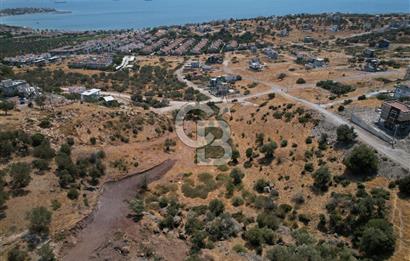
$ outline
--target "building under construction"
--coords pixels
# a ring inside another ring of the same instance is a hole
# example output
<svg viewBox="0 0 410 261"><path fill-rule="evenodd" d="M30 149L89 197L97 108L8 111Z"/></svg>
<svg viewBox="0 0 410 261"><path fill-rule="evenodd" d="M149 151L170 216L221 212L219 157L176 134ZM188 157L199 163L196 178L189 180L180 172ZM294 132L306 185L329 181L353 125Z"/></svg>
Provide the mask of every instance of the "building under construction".
<svg viewBox="0 0 410 261"><path fill-rule="evenodd" d="M410 105L406 103L394 100L392 101L385 101L382 106L380 118L386 128L396 131L397 130L407 130L410 126Z"/></svg>

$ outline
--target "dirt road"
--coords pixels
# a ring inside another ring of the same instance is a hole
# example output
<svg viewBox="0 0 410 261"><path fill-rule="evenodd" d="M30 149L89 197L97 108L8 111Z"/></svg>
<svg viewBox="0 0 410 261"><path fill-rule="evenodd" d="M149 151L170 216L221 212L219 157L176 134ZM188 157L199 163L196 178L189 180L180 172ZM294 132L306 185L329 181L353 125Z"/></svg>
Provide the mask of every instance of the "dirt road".
<svg viewBox="0 0 410 261"><path fill-rule="evenodd" d="M98 202L96 208L91 216L85 220L85 227L78 233L78 242L73 248L64 250L64 256L62 260L68 261L91 260L100 246L106 242L121 225L122 223L126 222L127 216L129 212L127 201L133 198L138 190L145 182L149 183L160 178L168 172L173 166L176 161L170 160L166 161L144 172L132 175L119 181L114 181L104 184L103 190Z"/></svg>

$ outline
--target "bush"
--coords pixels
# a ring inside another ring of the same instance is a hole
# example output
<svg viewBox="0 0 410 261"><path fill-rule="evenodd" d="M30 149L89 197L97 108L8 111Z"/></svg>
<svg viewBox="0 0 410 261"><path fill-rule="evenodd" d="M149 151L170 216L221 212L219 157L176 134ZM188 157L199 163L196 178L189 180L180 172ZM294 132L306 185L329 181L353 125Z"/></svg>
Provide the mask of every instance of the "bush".
<svg viewBox="0 0 410 261"><path fill-rule="evenodd" d="M71 200L75 200L78 199L79 195L79 193L77 189L78 188L72 187L71 187L67 193L67 197Z"/></svg>
<svg viewBox="0 0 410 261"><path fill-rule="evenodd" d="M40 171L44 171L49 170L49 161L43 159L39 159L37 160L33 160L32 163L33 167L39 170Z"/></svg>
<svg viewBox="0 0 410 261"><path fill-rule="evenodd" d="M320 81L316 84L317 86L327 90L336 95L342 95L355 90L355 88L354 87L350 85L346 85L341 83L330 80L325 80L327 81Z"/></svg>
<svg viewBox="0 0 410 261"><path fill-rule="evenodd" d="M340 125L337 129L337 141L344 144L349 144L354 143L357 137L357 135L355 132L353 127L349 127L348 125L344 124L345 125Z"/></svg>
<svg viewBox="0 0 410 261"><path fill-rule="evenodd" d="M37 252L37 253L39 256L39 257L38 261L53 261L57 260L54 254L52 248L48 245L50 244L44 244Z"/></svg>
<svg viewBox="0 0 410 261"><path fill-rule="evenodd" d="M48 140L43 140L41 144L40 145L35 147L33 151L33 156L38 158L45 159L52 159L55 155L55 151L52 149Z"/></svg>
<svg viewBox="0 0 410 261"><path fill-rule="evenodd" d="M383 219L372 219L367 223L365 227L359 244L359 248L366 253L367 256L372 257L379 257L383 256L385 257L390 255L394 252L395 246L395 237L393 231L392 225Z"/></svg>
<svg viewBox="0 0 410 261"><path fill-rule="evenodd" d="M235 185L237 185L241 183L242 181L243 176L244 178L244 173L239 169L237 168L235 168L231 171L230 176L232 179L232 183Z"/></svg>
<svg viewBox="0 0 410 261"><path fill-rule="evenodd" d="M42 119L39 124L39 127L44 128L50 128L52 125L50 121L48 120L50 119Z"/></svg>
<svg viewBox="0 0 410 261"><path fill-rule="evenodd" d="M258 179L255 184L253 188L255 188L253 189L259 193L263 193L264 192L264 188L268 186L269 186L269 182L264 179Z"/></svg>
<svg viewBox="0 0 410 261"><path fill-rule="evenodd" d="M277 229L279 225L279 221L274 212L268 211L264 211L257 216L257 222L259 227L261 228L266 227L275 230Z"/></svg>
<svg viewBox="0 0 410 261"><path fill-rule="evenodd" d="M266 243L267 244L273 244L273 243L275 236L274 232L271 229L267 228L263 228L253 227L248 230L244 233L244 237L251 245L255 247L259 247L263 245L262 244Z"/></svg>
<svg viewBox="0 0 410 261"><path fill-rule="evenodd" d="M217 199L212 199L214 200L211 200L208 207L209 211L215 215L216 216L218 216L223 213L225 208L223 202Z"/></svg>
<svg viewBox="0 0 410 261"><path fill-rule="evenodd" d="M27 218L29 221L29 229L31 233L41 236L48 235L49 231L49 226L51 221L52 213L45 208L46 207L37 207L35 208L34 208L28 213Z"/></svg>
<svg viewBox="0 0 410 261"><path fill-rule="evenodd" d="M12 163L10 167L9 174L11 177L10 185L11 189L15 190L19 190L29 185L31 178L30 176L31 168L29 164L21 162L17 162L19 163Z"/></svg>
<svg viewBox="0 0 410 261"><path fill-rule="evenodd" d="M234 197L231 201L232 205L235 207L236 207L240 206L244 204L244 201L241 197L237 196L239 197Z"/></svg>
<svg viewBox="0 0 410 261"><path fill-rule="evenodd" d="M322 191L327 191L329 186L330 185L332 180L332 176L327 166L322 166L313 174L314 182L314 187L319 190Z"/></svg>
<svg viewBox="0 0 410 261"><path fill-rule="evenodd" d="M95 137L91 137L90 139L90 143L93 145L97 145L96 144L97 141Z"/></svg>
<svg viewBox="0 0 410 261"><path fill-rule="evenodd" d="M296 82L298 84L304 84L307 82L302 78L298 78Z"/></svg>
<svg viewBox="0 0 410 261"><path fill-rule="evenodd" d="M43 134L39 133L36 133L31 136L32 144L33 147L39 146L45 139L45 136Z"/></svg>
<svg viewBox="0 0 410 261"><path fill-rule="evenodd" d="M410 196L410 176L403 178L398 181L399 189L400 193L406 196Z"/></svg>
<svg viewBox="0 0 410 261"><path fill-rule="evenodd" d="M355 147L351 153L344 159L344 163L348 170L353 174L359 176L367 176L377 174L379 165L379 161L377 156L374 150L365 145L360 145Z"/></svg>
<svg viewBox="0 0 410 261"><path fill-rule="evenodd" d="M145 210L144 201L139 199L134 199L133 201L132 199L129 205L130 208L133 212L133 220L137 222L141 220L142 219L144 210Z"/></svg>
<svg viewBox="0 0 410 261"><path fill-rule="evenodd" d="M264 152L265 159L272 159L274 156L274 152L277 147L277 144L273 141L272 141L268 143L263 145L260 150L263 154Z"/></svg>
<svg viewBox="0 0 410 261"><path fill-rule="evenodd" d="M247 250L244 246L240 244L237 244L233 246L232 250L236 252L237 253L246 253L247 251Z"/></svg>
<svg viewBox="0 0 410 261"><path fill-rule="evenodd" d="M304 168L304 170L309 172L313 172L314 168L314 167L313 163L309 162L307 163L305 163Z"/></svg>
<svg viewBox="0 0 410 261"><path fill-rule="evenodd" d="M23 261L30 260L30 258L27 252L19 249L20 248L16 246L11 250L8 252L7 256L7 260L10 261Z"/></svg>

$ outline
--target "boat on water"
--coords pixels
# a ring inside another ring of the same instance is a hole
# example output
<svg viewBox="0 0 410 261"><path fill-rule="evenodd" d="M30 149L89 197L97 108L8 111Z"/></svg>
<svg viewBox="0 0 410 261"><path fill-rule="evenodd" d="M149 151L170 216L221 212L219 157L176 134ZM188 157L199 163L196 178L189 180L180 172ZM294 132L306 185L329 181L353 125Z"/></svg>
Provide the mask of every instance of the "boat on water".
<svg viewBox="0 0 410 261"><path fill-rule="evenodd" d="M63 0L54 0L54 3L60 4L67 3L67 1Z"/></svg>

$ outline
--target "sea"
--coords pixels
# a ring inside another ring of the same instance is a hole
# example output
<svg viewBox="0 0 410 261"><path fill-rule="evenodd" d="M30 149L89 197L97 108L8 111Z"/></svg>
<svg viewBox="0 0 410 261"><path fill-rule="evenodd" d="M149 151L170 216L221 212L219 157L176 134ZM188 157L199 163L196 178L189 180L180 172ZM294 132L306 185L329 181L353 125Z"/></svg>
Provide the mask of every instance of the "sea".
<svg viewBox="0 0 410 261"><path fill-rule="evenodd" d="M233 18L249 18L261 16L284 15L290 14L334 12L379 14L386 13L410 13L410 0L0 0L0 8L33 7L47 7L54 8L60 11L71 11L66 13L53 13L31 14L15 16L0 17L0 23L4 24L29 27L36 29L55 29L69 31L104 30L117 29L137 29L165 25L179 25L189 23L196 23Z"/></svg>

